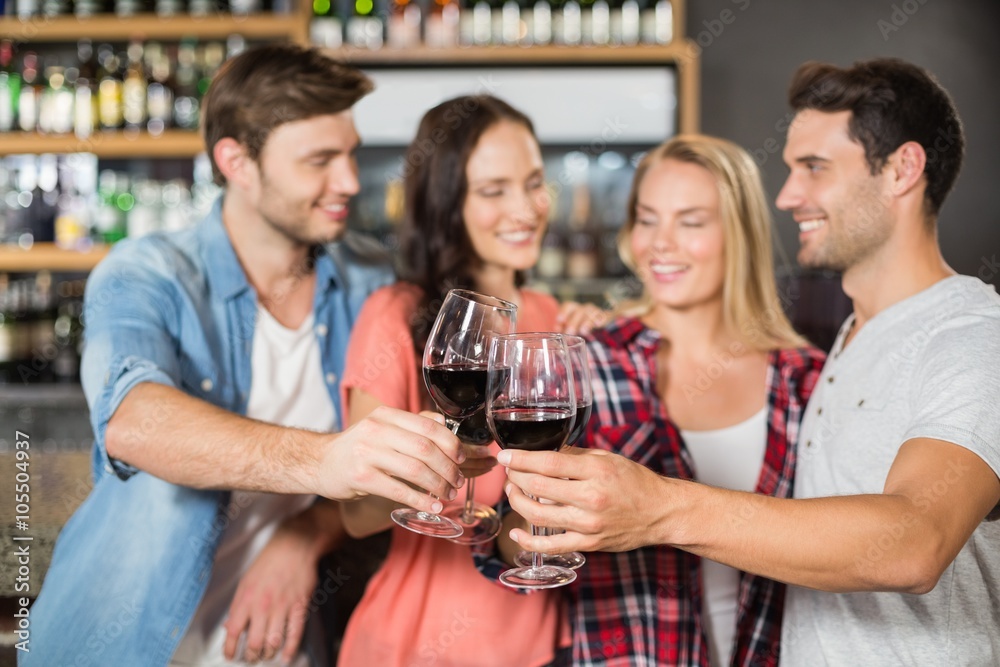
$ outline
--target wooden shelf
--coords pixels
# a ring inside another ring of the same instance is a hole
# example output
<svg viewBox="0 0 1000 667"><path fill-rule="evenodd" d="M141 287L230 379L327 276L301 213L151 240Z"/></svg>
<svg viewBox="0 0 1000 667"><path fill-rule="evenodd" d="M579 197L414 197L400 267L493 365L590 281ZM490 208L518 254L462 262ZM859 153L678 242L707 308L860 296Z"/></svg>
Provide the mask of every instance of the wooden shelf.
<svg viewBox="0 0 1000 667"><path fill-rule="evenodd" d="M205 149L199 133L192 131L172 130L156 136L145 133L130 135L122 131L98 132L86 139L80 139L72 135L45 135L34 133L14 133L0 134L0 155L86 152L105 158L186 158L193 157Z"/></svg>
<svg viewBox="0 0 1000 667"><path fill-rule="evenodd" d="M58 272L82 272L92 270L106 255L109 249L105 246L96 246L88 251L65 250L51 243L38 243L27 250L14 246L0 244L0 272L32 272L46 270Z"/></svg>
<svg viewBox="0 0 1000 667"><path fill-rule="evenodd" d="M683 133L697 133L700 127L700 49L694 41L687 39L677 39L667 45L609 46L471 46L437 49L422 47L407 49L384 48L377 50L352 48L326 49L327 55L359 67L405 67L427 65L483 66L508 64L513 65L671 65L677 68L679 89L678 130Z"/></svg>
<svg viewBox="0 0 1000 667"><path fill-rule="evenodd" d="M20 42L54 42L73 41L83 38L122 41L133 39L179 39L186 36L204 39L224 38L231 34L257 39L285 37L299 42L308 29L300 15L269 14L241 15L217 15L202 17L186 15L167 17L145 14L122 18L112 15L97 15L87 18L77 18L72 16L36 17L23 21L15 17L0 18L0 36Z"/></svg>
<svg viewBox="0 0 1000 667"><path fill-rule="evenodd" d="M676 41L667 45L607 46L465 46L445 48L420 47L404 49L396 49L389 47L373 50L346 47L326 50L327 55L357 66L378 65L401 66L428 64L440 65L445 64L461 65L466 64L627 64L672 64L698 59L699 49L686 41Z"/></svg>

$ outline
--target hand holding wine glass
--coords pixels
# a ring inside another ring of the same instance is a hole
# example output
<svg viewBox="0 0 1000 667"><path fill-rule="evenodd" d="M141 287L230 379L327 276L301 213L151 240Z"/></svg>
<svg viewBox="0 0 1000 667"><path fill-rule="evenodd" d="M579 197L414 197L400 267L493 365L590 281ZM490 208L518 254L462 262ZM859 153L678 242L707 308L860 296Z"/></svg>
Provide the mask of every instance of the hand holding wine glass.
<svg viewBox="0 0 1000 667"><path fill-rule="evenodd" d="M448 293L433 325L424 351L423 362L424 380L431 398L439 411L444 414L453 432L457 433L463 420L483 409L485 405L489 346L492 336L513 332L516 325L516 306L512 303L466 290L453 290ZM408 529L425 535L447 538L455 538L462 535L464 530L462 525L448 517L409 509L397 509L390 514L394 522ZM467 495L471 499L472 485L468 481Z"/></svg>
<svg viewBox="0 0 1000 667"><path fill-rule="evenodd" d="M558 450L566 443L576 420L576 405L573 376L568 351L560 334L514 334L495 338L490 352L487 406L487 420L497 442L503 449L520 449L532 451ZM533 553L531 566L509 569L500 576L500 582L512 587L537 589L558 587L576 580L576 573L569 568L543 564L541 553ZM537 527L531 526L532 534L538 535Z"/></svg>
<svg viewBox="0 0 1000 667"><path fill-rule="evenodd" d="M565 446L573 446L584 434L591 415L593 399L589 359L585 339L579 336L562 334L566 345L572 367L575 394L576 412L574 426ZM542 563L574 569L581 567L586 561L585 556L576 550L565 554L542 554ZM522 551L515 556L515 563L520 566L529 566L532 560L532 552ZM542 528L542 535L552 535L564 532L560 529Z"/></svg>

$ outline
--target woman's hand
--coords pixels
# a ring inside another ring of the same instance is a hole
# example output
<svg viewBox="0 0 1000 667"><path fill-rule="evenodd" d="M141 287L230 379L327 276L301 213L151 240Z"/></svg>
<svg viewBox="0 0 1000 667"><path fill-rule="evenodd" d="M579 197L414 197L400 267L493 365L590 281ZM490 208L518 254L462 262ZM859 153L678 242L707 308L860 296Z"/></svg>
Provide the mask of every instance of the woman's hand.
<svg viewBox="0 0 1000 667"><path fill-rule="evenodd" d="M610 319L609 313L592 304L568 301L562 304L556 319L556 328L559 332L572 335L585 335L594 329L605 325Z"/></svg>

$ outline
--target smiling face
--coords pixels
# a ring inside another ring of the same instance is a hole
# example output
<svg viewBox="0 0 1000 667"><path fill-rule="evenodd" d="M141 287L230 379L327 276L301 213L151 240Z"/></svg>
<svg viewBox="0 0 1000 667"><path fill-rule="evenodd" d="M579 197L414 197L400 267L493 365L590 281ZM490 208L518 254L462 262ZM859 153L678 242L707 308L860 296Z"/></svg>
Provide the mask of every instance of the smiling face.
<svg viewBox="0 0 1000 667"><path fill-rule="evenodd" d="M849 136L848 125L851 115L850 111L830 113L806 109L797 114L789 130L784 159L791 171L777 199L778 209L790 211L799 227L800 250L797 257L802 266L844 271L864 261L885 245L892 233L891 198L886 196L885 170L873 176L866 161L863 147Z"/></svg>
<svg viewBox="0 0 1000 667"><path fill-rule="evenodd" d="M497 268L513 270L528 270L538 261L541 244L546 228L551 201L544 185L543 163L537 141L525 126L511 121L499 121L484 132L471 153L466 166L467 192L463 207L463 218L470 241L484 268Z"/></svg>
<svg viewBox="0 0 1000 667"><path fill-rule="evenodd" d="M336 114L325 115L278 125L269 135L257 161L257 177L251 189L251 197L264 221L270 228L295 243L309 245L327 243L340 237L346 227L349 199L359 191L355 153L360 141L349 109Z"/></svg>
<svg viewBox="0 0 1000 667"><path fill-rule="evenodd" d="M712 174L703 166L667 158L650 165L638 188L634 225L628 239L633 264L656 308L685 309L722 299L725 273L724 232L718 187Z"/></svg>

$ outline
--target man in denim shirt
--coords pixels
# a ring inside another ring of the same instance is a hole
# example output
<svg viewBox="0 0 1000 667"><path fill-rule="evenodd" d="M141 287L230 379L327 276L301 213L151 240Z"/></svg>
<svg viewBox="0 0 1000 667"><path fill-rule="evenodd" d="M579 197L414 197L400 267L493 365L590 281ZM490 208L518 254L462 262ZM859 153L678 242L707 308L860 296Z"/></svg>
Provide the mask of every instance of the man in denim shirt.
<svg viewBox="0 0 1000 667"><path fill-rule="evenodd" d="M95 434L93 491L62 531L42 592L31 611L31 652L21 654L22 665L115 665L221 664L220 629L238 579L278 528L294 527L303 546L303 570L309 570L308 556L328 547L338 514L334 503L313 503L314 495L342 501L374 493L429 512L440 509L439 501L411 487L449 498L461 484L458 441L442 425L429 418L383 409L342 434L338 380L352 322L368 293L393 279L384 266L365 262L344 236L348 202L359 188L354 154L359 142L351 116L351 106L372 88L365 75L300 47L275 45L247 51L222 67L204 101L203 131L216 179L226 190L207 218L193 229L121 242L92 274L85 297L86 343L82 374ZM286 608L249 632L284 637L299 643ZM257 650L238 656L256 662Z"/></svg>

